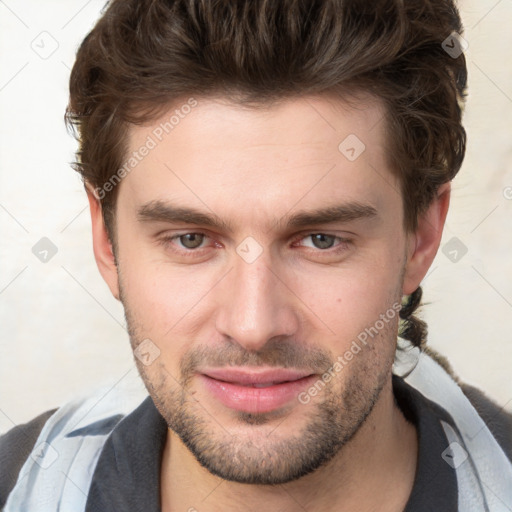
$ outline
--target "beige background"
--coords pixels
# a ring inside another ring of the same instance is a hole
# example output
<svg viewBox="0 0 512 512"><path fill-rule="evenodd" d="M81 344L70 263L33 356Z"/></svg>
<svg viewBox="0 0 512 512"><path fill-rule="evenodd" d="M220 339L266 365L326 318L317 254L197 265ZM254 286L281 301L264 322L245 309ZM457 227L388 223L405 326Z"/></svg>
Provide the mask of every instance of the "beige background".
<svg viewBox="0 0 512 512"><path fill-rule="evenodd" d="M126 333L122 309L101 279L93 260L88 207L78 176L70 169L75 143L64 129L63 114L67 99L67 83L76 48L98 16L104 1L26 1L3 0L0 4L0 237L0 323L3 329L0 344L0 432L96 387L113 386L122 379L137 379ZM512 410L512 380L509 373L512 360L512 187L512 157L512 66L508 50L512 47L512 1L477 0L460 3L466 31L470 92L465 120L469 138L466 161L453 186L452 201L442 247L455 236L468 250L455 264L441 250L424 282L425 298L424 317L430 324L430 344L447 356L462 379L483 389L502 406ZM31 249L42 237L48 237L59 250L50 261L41 264Z"/></svg>

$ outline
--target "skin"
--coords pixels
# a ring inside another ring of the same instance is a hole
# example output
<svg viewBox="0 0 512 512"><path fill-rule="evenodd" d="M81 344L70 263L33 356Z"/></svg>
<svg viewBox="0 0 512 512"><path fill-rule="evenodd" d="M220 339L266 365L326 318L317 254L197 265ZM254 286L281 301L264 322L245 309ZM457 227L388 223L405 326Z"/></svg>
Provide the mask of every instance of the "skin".
<svg viewBox="0 0 512 512"><path fill-rule="evenodd" d="M450 184L443 185L414 233L405 233L399 183L385 163L386 142L383 105L369 97L361 97L356 105L323 96L290 99L260 111L243 108L220 98L205 98L121 181L116 209L116 259L103 222L100 203L89 188L95 258L101 273L115 297L123 301L133 349L147 338L161 351L148 367L135 359L147 389L170 427L161 467L162 510L234 511L271 510L365 510L402 511L411 492L417 460L417 433L394 403L391 376L398 325L398 314L306 404L295 400L270 413L244 414L225 406L209 394L198 375L201 369L235 364L253 369L272 366L306 369L319 377L349 348L357 336L419 286L438 249L449 203ZM375 216L295 228L285 221L295 213L353 202L374 207ZM231 224L231 228L139 217L140 208L158 201L194 208ZM349 134L357 134L367 148L352 163L337 148ZM130 127L129 150L138 149L166 116L145 126ZM237 253L237 247L250 235L263 252L250 264ZM207 236L191 239L201 246L193 250L184 233L200 233ZM328 234L320 248L309 235Z"/></svg>

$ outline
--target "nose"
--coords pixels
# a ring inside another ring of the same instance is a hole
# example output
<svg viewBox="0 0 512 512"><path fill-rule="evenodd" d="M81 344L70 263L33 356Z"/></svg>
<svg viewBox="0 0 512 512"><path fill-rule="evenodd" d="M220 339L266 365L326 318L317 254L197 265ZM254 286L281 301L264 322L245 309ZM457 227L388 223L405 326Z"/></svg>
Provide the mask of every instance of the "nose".
<svg viewBox="0 0 512 512"><path fill-rule="evenodd" d="M272 264L271 258L264 252L256 261L249 263L235 255L234 267L223 282L219 300L219 307L217 311L216 328L222 334L228 337L249 351L257 351L263 348L268 341L276 336L293 336L297 331L300 324L297 305L297 299L289 287L282 268Z"/></svg>

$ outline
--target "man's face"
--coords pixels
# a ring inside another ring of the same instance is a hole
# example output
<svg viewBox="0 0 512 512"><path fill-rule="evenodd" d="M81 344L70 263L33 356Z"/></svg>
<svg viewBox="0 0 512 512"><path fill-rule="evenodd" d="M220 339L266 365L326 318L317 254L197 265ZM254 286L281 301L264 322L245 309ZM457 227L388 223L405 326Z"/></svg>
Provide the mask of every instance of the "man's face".
<svg viewBox="0 0 512 512"><path fill-rule="evenodd" d="M141 343L142 361L136 359L142 377L160 413L204 467L225 479L258 484L283 483L307 474L332 458L355 434L389 385L398 325L397 303L401 300L406 247L399 183L386 166L383 109L377 102L363 102L355 109L325 98L292 99L265 110L248 110L225 102L197 98L199 103L166 134L161 127L180 105L149 126L133 128L130 133L130 154L153 140L157 143L121 182L116 213L117 252L120 291L134 349ZM331 221L313 218L317 212L332 214ZM185 210L201 213L204 218L192 218Z"/></svg>

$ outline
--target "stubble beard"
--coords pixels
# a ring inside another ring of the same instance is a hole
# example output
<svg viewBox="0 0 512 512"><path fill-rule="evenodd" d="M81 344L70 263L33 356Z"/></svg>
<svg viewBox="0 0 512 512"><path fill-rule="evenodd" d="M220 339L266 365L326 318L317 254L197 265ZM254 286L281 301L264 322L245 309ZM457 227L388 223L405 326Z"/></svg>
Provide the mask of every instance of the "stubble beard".
<svg viewBox="0 0 512 512"><path fill-rule="evenodd" d="M171 430L178 436L200 464L213 474L227 480L245 484L276 485L291 482L315 471L333 459L359 430L372 411L391 375L394 353L389 347L395 347L396 336L393 327L387 327L359 353L319 393L321 399L307 405L297 404L289 414L293 414L297 407L309 407L308 420L300 430L292 434L282 435L279 429L280 422L287 423L287 417L277 420L271 414L256 414L233 411L237 421L237 430L241 426L246 435L232 433L199 402L193 396L193 369L206 348L189 353L181 362L179 376L172 376L159 358L148 368L136 359L140 375L155 405ZM237 354L233 357L215 356L215 360L233 364L250 363L268 364L272 356L272 349L263 356L245 352L239 345L231 345L225 354ZM290 366L290 360L296 361L302 359L293 343L278 347L279 360L274 360L274 366ZM135 324L128 303L123 301L131 344L134 349L144 338ZM309 359L326 369L334 363L331 356L319 351L312 353ZM268 424L274 428L269 433Z"/></svg>

